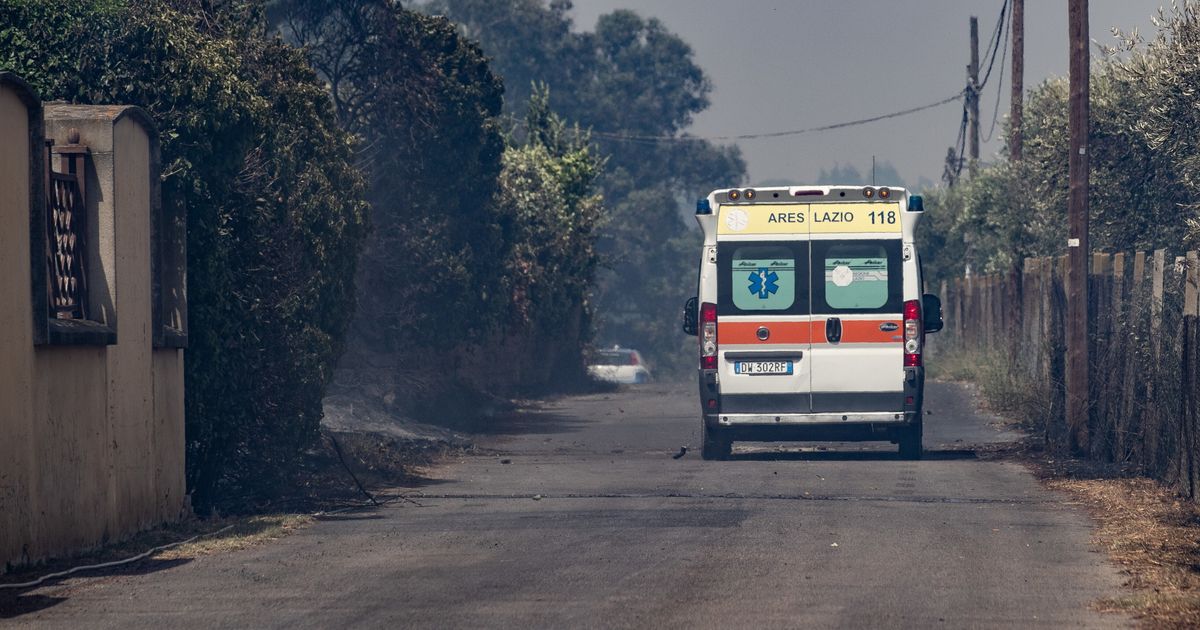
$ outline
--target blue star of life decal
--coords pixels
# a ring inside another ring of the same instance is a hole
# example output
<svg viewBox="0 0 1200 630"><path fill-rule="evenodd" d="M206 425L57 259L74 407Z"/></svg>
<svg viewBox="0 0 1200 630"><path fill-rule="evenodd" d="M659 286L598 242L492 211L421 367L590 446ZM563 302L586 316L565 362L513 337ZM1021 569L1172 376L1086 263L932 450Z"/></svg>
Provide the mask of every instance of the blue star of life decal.
<svg viewBox="0 0 1200 630"><path fill-rule="evenodd" d="M758 270L750 273L748 278L750 283L748 288L751 294L757 294L758 298L764 300L768 299L769 295L777 293L779 288L777 283L779 278L777 273L766 268L759 268Z"/></svg>

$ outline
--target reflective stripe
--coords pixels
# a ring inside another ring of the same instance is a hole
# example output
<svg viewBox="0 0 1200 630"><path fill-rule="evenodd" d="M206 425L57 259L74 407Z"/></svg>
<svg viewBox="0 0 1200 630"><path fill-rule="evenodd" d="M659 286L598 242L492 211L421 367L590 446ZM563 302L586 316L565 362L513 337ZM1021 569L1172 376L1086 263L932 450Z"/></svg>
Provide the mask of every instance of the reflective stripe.
<svg viewBox="0 0 1200 630"><path fill-rule="evenodd" d="M718 339L720 344L725 345L733 344L756 345L783 345L808 344L812 342L813 335L812 328L813 322L731 322L721 321L718 325ZM770 332L769 338L765 341L758 340L757 332L760 327L766 327ZM823 343L823 327L820 336Z"/></svg>
<svg viewBox="0 0 1200 630"><path fill-rule="evenodd" d="M723 321L718 324L718 339L720 344L766 345L824 344L828 342L825 336L826 318L808 322L773 322L767 321L749 322L743 321L731 322ZM842 327L842 337L840 343L902 343L901 320L897 319L859 320L841 319ZM766 341L759 340L756 333L760 327L767 327L771 334ZM879 327L886 323L897 324L897 330L885 331Z"/></svg>

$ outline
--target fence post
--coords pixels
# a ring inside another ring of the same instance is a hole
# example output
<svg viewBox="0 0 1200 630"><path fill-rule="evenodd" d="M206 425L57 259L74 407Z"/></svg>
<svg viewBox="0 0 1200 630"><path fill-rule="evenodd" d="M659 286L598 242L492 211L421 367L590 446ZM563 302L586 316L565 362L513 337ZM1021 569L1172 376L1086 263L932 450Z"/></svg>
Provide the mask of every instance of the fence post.
<svg viewBox="0 0 1200 630"><path fill-rule="evenodd" d="M994 352L1000 344L1002 336L1000 333L1006 329L1003 320L1002 297L1004 293L1003 288L1003 277L998 274L993 274L992 277L990 301L991 309L991 325L989 331L991 338L991 347Z"/></svg>
<svg viewBox="0 0 1200 630"><path fill-rule="evenodd" d="M1010 330L1005 319L1004 297L1007 293L1006 288L1006 280L1003 274L994 274L993 279L992 302L992 320L993 324L991 329L993 350L1001 345L1005 332Z"/></svg>
<svg viewBox="0 0 1200 630"><path fill-rule="evenodd" d="M965 284L963 278L957 277L954 281L954 290L955 296L953 313L955 328L955 343L959 349L964 348L965 324L964 318L965 292Z"/></svg>
<svg viewBox="0 0 1200 630"><path fill-rule="evenodd" d="M1113 411L1113 453L1114 461L1121 462L1127 458L1125 434L1129 418L1126 414L1127 402L1132 393L1129 387L1130 361L1128 354L1129 345L1128 340L1130 323L1124 308L1126 301L1124 293L1125 285L1125 262L1126 256L1122 251L1113 256L1113 269L1112 298L1110 306L1112 316L1115 326L1122 329L1121 333L1114 335L1110 346L1115 357L1114 366L1118 373L1116 379L1118 384L1116 397L1112 406Z"/></svg>
<svg viewBox="0 0 1200 630"><path fill-rule="evenodd" d="M1152 365L1157 366L1161 360L1162 340L1161 336L1165 265L1165 250L1159 249L1153 252L1151 257L1149 342ZM1162 442L1163 420L1159 407L1155 403L1158 386L1155 376L1152 372L1146 380L1146 399L1143 427L1146 450L1145 459L1151 467L1151 474L1156 476L1163 475L1160 447Z"/></svg>
<svg viewBox="0 0 1200 630"><path fill-rule="evenodd" d="M989 310L988 297L988 287L989 277L985 275L980 275L976 284L976 288L978 295L978 299L977 303L978 309L978 337L977 346L985 350L988 346L988 314Z"/></svg>
<svg viewBox="0 0 1200 630"><path fill-rule="evenodd" d="M1117 394L1112 389L1114 371L1112 345L1114 318L1110 307L1112 300L1112 255L1105 253L1093 253L1088 295L1089 310L1094 316L1089 328L1089 366L1088 419L1091 426L1091 453L1093 457L1103 455L1112 457L1115 431L1111 416L1112 400Z"/></svg>
<svg viewBox="0 0 1200 630"><path fill-rule="evenodd" d="M984 346L989 353L993 347L993 337L992 332L994 328L994 322L992 321L993 309L993 290L994 278L990 275L982 276L982 281L981 286L983 325L981 329Z"/></svg>
<svg viewBox="0 0 1200 630"><path fill-rule="evenodd" d="M1184 413L1181 420L1188 429L1189 441L1186 445L1187 451L1190 496L1195 500L1195 489L1196 469L1195 464L1197 445L1196 435L1197 431L1197 420L1200 415L1196 402L1196 392L1200 385L1197 378L1200 370L1200 317L1194 313L1183 317L1187 351L1183 355L1184 374L1182 404Z"/></svg>
<svg viewBox="0 0 1200 630"><path fill-rule="evenodd" d="M1182 322L1182 344L1180 377L1179 438L1178 464L1181 472L1186 478L1185 486L1189 498L1195 499L1194 435L1191 419L1193 412L1191 401L1192 397L1191 388L1193 384L1192 374L1194 346L1193 326L1191 324L1194 317L1185 315Z"/></svg>
<svg viewBox="0 0 1200 630"><path fill-rule="evenodd" d="M964 339L964 348L969 345L974 345L975 339L975 328L974 324L976 315L975 310L975 304L976 298L974 289L977 281L974 275L967 275L965 279L964 298L964 317L963 321Z"/></svg>
<svg viewBox="0 0 1200 630"><path fill-rule="evenodd" d="M1160 249L1153 251L1153 261L1151 285L1151 318L1150 327L1153 355L1156 362L1160 359L1161 347L1160 338L1163 310L1164 278L1165 270L1165 250Z"/></svg>
<svg viewBox="0 0 1200 630"><path fill-rule="evenodd" d="M1027 289L1032 286L1031 279L1036 273L1036 260L1032 258L1027 258L1022 261L1021 276L1021 306L1022 316L1021 327L1019 332L1023 353L1026 357L1030 357L1032 352L1037 348L1033 314L1035 312L1031 298L1034 292ZM1036 359L1033 364L1026 363L1026 369L1035 369Z"/></svg>
<svg viewBox="0 0 1200 630"><path fill-rule="evenodd" d="M1198 307L1198 289L1200 289L1200 254L1196 251L1192 251L1186 253L1186 275L1184 295L1184 315L1196 315Z"/></svg>
<svg viewBox="0 0 1200 630"><path fill-rule="evenodd" d="M1144 370L1135 368L1134 361L1129 361L1126 366L1125 385L1128 391L1123 414L1127 419L1128 431L1141 436L1141 462L1145 462L1145 442ZM1146 271L1146 252L1138 251L1134 253L1133 266L1126 308L1130 325L1137 334L1142 334L1142 327L1146 315L1144 286ZM1129 357L1139 361L1145 358L1139 352ZM1134 424L1135 412L1137 420Z"/></svg>
<svg viewBox="0 0 1200 630"><path fill-rule="evenodd" d="M1041 332L1042 346L1038 351L1042 358L1042 382L1050 382L1051 372L1051 354L1053 347L1053 312L1052 307L1054 263L1054 258L1047 257L1042 259L1040 267L1041 275L1040 280L1041 304L1040 308L1041 316Z"/></svg>

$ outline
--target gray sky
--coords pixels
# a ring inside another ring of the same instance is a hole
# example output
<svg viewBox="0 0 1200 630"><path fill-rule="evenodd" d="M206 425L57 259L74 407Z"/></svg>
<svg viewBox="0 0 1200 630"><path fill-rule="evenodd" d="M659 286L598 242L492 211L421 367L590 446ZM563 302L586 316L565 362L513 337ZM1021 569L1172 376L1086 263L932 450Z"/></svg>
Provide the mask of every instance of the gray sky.
<svg viewBox="0 0 1200 630"><path fill-rule="evenodd" d="M964 86L969 55L969 16L979 16L981 57L1004 0L796 0L575 0L575 28L591 31L599 15L621 7L658 18L693 47L696 59L714 82L710 108L698 116L689 132L702 136L738 135L806 128L874 116L926 104L954 94ZM939 181L947 148L956 141L962 106L956 102L910 116L846 129L783 138L739 141L753 182L769 179L810 181L837 162L869 172L872 154L895 165L901 176L913 184L920 176ZM1063 0L1026 0L1025 79L1026 90L1051 76L1067 75L1067 2ZM1127 32L1135 28L1148 39L1156 32L1150 19L1162 2L1147 0L1090 0L1090 34L1093 41L1107 46L1116 42L1109 31L1114 25ZM986 138L997 99L997 67L985 89L981 106L982 134ZM1005 60L1000 116L1008 114L1011 58ZM1002 149L998 124L992 141L984 144L980 153L985 161Z"/></svg>

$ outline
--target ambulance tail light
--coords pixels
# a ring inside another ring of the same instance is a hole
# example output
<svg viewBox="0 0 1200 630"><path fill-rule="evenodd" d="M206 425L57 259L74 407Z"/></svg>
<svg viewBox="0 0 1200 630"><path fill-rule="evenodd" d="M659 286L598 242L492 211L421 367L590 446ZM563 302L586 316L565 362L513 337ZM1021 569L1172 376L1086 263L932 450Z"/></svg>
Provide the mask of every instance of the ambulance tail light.
<svg viewBox="0 0 1200 630"><path fill-rule="evenodd" d="M717 369L717 312L716 305L712 303L702 303L700 311L700 346L701 352L700 369Z"/></svg>
<svg viewBox="0 0 1200 630"><path fill-rule="evenodd" d="M917 367L922 365L921 355L923 332L919 299L904 302L904 367Z"/></svg>

